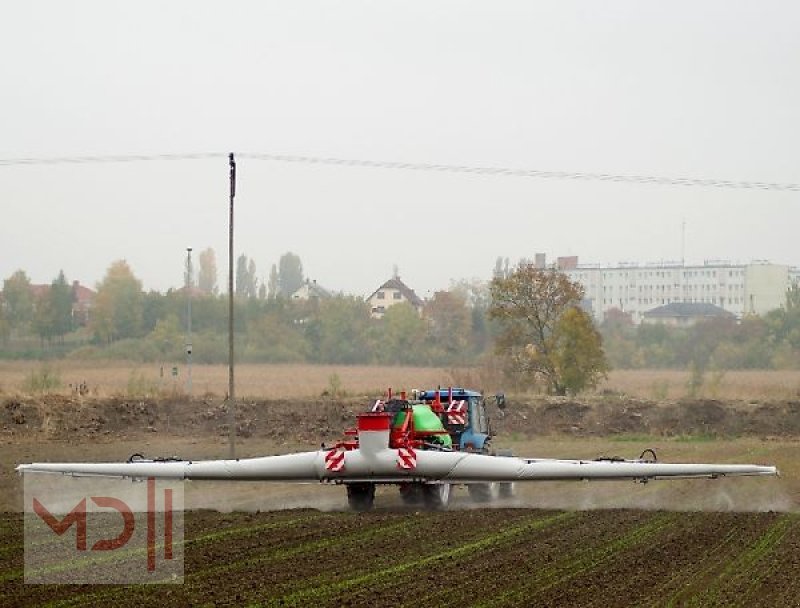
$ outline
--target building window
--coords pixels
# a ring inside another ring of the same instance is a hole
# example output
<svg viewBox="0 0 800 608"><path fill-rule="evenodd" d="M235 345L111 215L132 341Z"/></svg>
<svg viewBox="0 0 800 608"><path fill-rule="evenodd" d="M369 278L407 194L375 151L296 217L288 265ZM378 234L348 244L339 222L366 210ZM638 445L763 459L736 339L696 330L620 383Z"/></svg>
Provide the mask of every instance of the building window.
<svg viewBox="0 0 800 608"><path fill-rule="evenodd" d="M400 300L401 298L402 297L400 292L394 292L393 295L393 299L396 300Z"/></svg>
<svg viewBox="0 0 800 608"><path fill-rule="evenodd" d="M381 300L385 299L385 293L381 291L380 290L377 294L377 299Z"/></svg>

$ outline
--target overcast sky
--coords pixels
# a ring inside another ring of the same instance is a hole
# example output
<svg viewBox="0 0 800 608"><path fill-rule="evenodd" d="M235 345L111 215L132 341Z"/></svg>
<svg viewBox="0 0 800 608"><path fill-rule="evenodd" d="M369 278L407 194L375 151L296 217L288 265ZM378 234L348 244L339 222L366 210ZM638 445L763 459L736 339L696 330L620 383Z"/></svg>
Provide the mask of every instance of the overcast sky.
<svg viewBox="0 0 800 608"><path fill-rule="evenodd" d="M0 158L220 152L218 159L144 162L0 166L0 279L24 268L34 282L50 282L62 268L70 279L94 286L113 260L125 258L148 290L180 286L186 247L216 249L222 286L227 280L227 151L545 170L798 183L800 121L800 4L794 1L454 1L120 2L6 2L0 12ZM459 278L488 278L497 256L578 255L581 262L681 260L682 222L686 221L685 261L765 259L800 266L800 192L557 180L282 163L241 158L236 203L236 251L254 258L261 279L286 250L300 255L307 276L330 288L365 296L390 276L396 263L404 280L423 297Z"/></svg>

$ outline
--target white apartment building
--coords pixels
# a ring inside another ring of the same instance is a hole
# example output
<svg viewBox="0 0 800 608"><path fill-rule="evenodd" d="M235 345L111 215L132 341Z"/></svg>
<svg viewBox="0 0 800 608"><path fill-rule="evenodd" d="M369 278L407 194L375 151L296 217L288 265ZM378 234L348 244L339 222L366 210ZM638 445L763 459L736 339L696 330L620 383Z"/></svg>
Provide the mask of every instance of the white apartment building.
<svg viewBox="0 0 800 608"><path fill-rule="evenodd" d="M577 258L560 258L555 266L585 288L585 304L598 322L602 322L610 309L617 309L630 314L634 323L641 323L643 313L660 306L676 302L706 303L716 305L740 318L747 314L762 314L785 305L787 288L800 277L799 269L763 261L756 261L746 264L736 264L725 261L708 261L701 265L686 265L668 262L651 264L621 263L616 266L582 265L577 263Z"/></svg>

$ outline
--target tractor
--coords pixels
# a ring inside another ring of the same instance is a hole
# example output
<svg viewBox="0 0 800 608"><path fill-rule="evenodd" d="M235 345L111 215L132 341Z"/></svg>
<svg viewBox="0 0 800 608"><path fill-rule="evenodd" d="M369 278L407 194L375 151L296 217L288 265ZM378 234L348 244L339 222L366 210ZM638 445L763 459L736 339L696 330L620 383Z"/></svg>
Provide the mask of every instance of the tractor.
<svg viewBox="0 0 800 608"><path fill-rule="evenodd" d="M491 444L493 434L486 401L478 391L450 387L446 389L439 388L430 390L412 391L410 400L404 391L395 396L390 388L384 399L377 400L370 410L375 413L383 412L391 415L389 447L399 450L401 457L400 466L403 467L402 455L407 455L408 468L413 469L416 450L457 451L499 456L513 456L510 450L493 451ZM416 480L412 479L398 483L402 500L408 505L421 504L430 509L444 509L449 502L451 487L449 483ZM499 496L505 498L513 496L513 482L477 482L466 484L471 499L476 502L487 503ZM376 483L372 482L346 483L349 506L355 510L369 510L373 505ZM345 432L355 439L336 444L340 450L358 449L358 432L354 429ZM502 417L506 406L504 394L496 394L493 399Z"/></svg>

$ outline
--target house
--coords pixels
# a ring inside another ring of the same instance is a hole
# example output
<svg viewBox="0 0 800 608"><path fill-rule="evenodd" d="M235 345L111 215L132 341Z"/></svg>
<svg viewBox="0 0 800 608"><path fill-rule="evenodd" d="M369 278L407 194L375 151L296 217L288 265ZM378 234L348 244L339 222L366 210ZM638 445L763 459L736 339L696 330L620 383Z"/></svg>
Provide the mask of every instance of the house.
<svg viewBox="0 0 800 608"><path fill-rule="evenodd" d="M734 320L736 316L732 313L714 304L704 303L675 302L652 309L643 314L643 324L660 324L678 327L687 327L692 326L700 322L718 319Z"/></svg>
<svg viewBox="0 0 800 608"><path fill-rule="evenodd" d="M307 278L303 285L291 294L290 298L293 300L320 300L332 297L332 292L318 285L316 280L311 281Z"/></svg>
<svg viewBox="0 0 800 608"><path fill-rule="evenodd" d="M410 304L421 314L423 303L422 299L410 288L401 281L398 275L396 275L384 283L367 298L367 302L370 307L372 318L382 318L388 308L394 305L406 302Z"/></svg>
<svg viewBox="0 0 800 608"><path fill-rule="evenodd" d="M72 283L71 289L72 295L72 302L71 315L73 327L80 327L88 325L90 313L96 293L95 291L82 285L77 280ZM39 301L50 294L51 284L31 284L29 288L33 301L34 309Z"/></svg>
<svg viewBox="0 0 800 608"><path fill-rule="evenodd" d="M72 284L73 301L72 310L72 318L75 326L86 326L89 321L90 313L96 293L91 289L82 285L76 280Z"/></svg>

